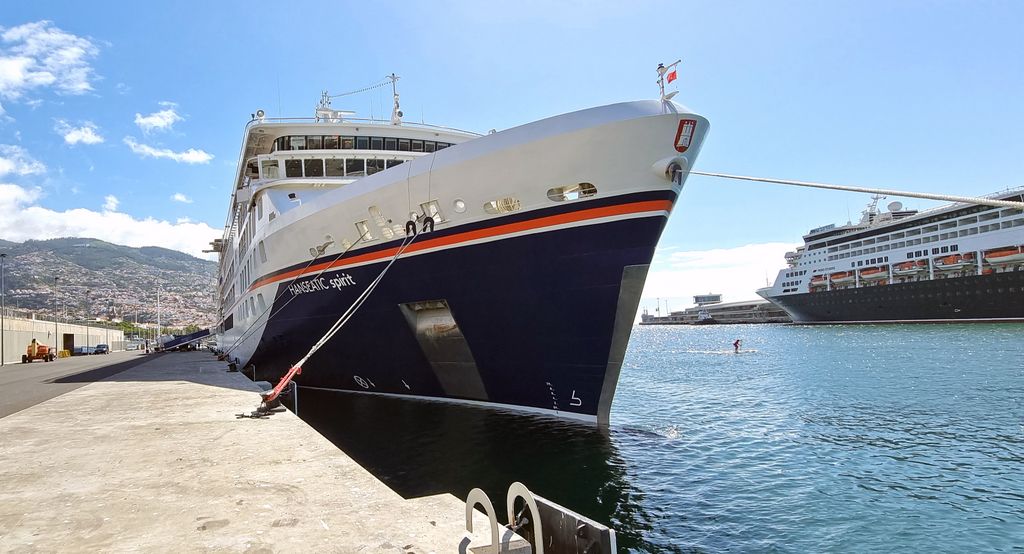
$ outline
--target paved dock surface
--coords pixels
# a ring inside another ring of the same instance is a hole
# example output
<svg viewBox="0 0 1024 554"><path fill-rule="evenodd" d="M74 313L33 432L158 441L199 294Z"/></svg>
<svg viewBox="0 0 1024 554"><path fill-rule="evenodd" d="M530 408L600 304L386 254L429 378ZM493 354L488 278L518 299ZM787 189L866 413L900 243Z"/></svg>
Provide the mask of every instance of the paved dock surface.
<svg viewBox="0 0 1024 554"><path fill-rule="evenodd" d="M106 355L92 355L61 358L51 362L35 361L31 363L7 363L0 367L0 412L1 418L106 377L128 369L149 359L140 350L125 352L117 352Z"/></svg>
<svg viewBox="0 0 1024 554"><path fill-rule="evenodd" d="M208 353L194 352L139 356L135 354L111 355L107 362L137 362L124 370L52 363L47 371L80 370L79 374L46 377L79 387L0 419L0 552L104 551L123 552L465 552L464 502L448 494L404 500L290 412L277 413L268 419L236 419L236 414L253 410L259 401L255 385L237 373L230 373ZM473 546L486 545L486 519L477 513ZM44 371L44 364L31 364L32 371ZM89 374L104 380L87 384ZM24 374L8 382L26 382Z"/></svg>

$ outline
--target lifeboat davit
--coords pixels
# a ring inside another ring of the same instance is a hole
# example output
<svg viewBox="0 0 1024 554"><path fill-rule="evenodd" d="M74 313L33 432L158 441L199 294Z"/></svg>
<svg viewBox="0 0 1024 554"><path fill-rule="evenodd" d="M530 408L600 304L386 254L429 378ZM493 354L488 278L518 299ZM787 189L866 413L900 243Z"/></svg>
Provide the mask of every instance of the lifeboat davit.
<svg viewBox="0 0 1024 554"><path fill-rule="evenodd" d="M916 261L909 261L897 264L893 266L893 273L896 275L913 275L926 270L927 268L927 262L924 260L918 260Z"/></svg>
<svg viewBox="0 0 1024 554"><path fill-rule="evenodd" d="M1017 246L1015 247L1000 248L994 250L986 251L985 256L985 260L994 264L1004 264L1020 262L1024 262L1024 246Z"/></svg>
<svg viewBox="0 0 1024 554"><path fill-rule="evenodd" d="M874 280L888 278L888 268L881 266L876 267L871 267L860 270L860 278L864 280Z"/></svg>
<svg viewBox="0 0 1024 554"><path fill-rule="evenodd" d="M936 259L934 263L936 269L942 271L950 271L959 270L971 265L973 256L969 255L954 254Z"/></svg>
<svg viewBox="0 0 1024 554"><path fill-rule="evenodd" d="M843 284L853 282L855 278L854 273L855 272L849 271L845 272L841 272L833 273L830 276L831 282L834 284Z"/></svg>

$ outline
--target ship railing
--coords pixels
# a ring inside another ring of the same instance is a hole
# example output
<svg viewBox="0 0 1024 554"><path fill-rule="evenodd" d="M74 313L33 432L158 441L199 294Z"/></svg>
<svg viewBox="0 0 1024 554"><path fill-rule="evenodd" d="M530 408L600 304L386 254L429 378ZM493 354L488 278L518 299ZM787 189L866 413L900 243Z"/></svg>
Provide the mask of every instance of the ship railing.
<svg viewBox="0 0 1024 554"><path fill-rule="evenodd" d="M327 119L311 117L281 117L275 118L265 117L251 120L246 124L246 128L254 125L268 123L322 123L326 124L359 123L391 128L416 128L459 133L479 137L484 135L476 132L450 127L423 123L407 122L403 121L400 125L393 125L390 120L371 118L357 118L347 117L335 119Z"/></svg>

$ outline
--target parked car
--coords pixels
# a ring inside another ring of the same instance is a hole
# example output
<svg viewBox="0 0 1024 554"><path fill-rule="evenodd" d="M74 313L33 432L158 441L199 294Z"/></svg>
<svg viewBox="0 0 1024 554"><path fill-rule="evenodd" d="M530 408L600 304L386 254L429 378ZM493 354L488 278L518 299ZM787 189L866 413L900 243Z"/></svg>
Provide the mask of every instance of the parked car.
<svg viewBox="0 0 1024 554"><path fill-rule="evenodd" d="M96 347L86 346L80 347L75 347L72 352L72 356L87 355L94 354Z"/></svg>
<svg viewBox="0 0 1024 554"><path fill-rule="evenodd" d="M109 348L107 344L104 344L100 343L102 344L97 344L95 348L94 354L109 354Z"/></svg>

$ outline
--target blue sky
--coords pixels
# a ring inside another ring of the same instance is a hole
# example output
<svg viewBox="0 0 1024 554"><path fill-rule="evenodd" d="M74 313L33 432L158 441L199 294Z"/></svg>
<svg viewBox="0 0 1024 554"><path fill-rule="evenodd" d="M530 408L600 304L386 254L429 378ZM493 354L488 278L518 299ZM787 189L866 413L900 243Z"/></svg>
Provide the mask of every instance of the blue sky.
<svg viewBox="0 0 1024 554"><path fill-rule="evenodd" d="M614 2L418 2L387 4L332 2L257 3L253 2L37 2L5 5L0 22L0 238L19 240L83 232L125 244L156 243L197 253L222 227L243 126L257 107L272 115L310 115L321 89L339 92L359 88L396 71L407 118L479 131L499 129L590 106L656 96L654 66L681 58L679 101L712 120L712 129L696 167L701 170L968 195L982 194L1023 183L1024 66L1020 29L1024 27L1024 4L1017 2ZM782 265L782 254L810 228L856 217L868 199L863 195L734 182L692 176L668 225L645 296L673 297L673 308L682 307L687 296L713 288L733 299L746 298ZM385 92L358 96L333 107L381 116L389 102ZM935 203L903 199L906 205L926 209Z"/></svg>

